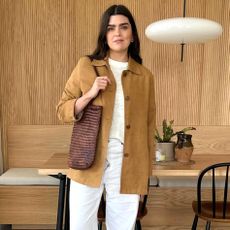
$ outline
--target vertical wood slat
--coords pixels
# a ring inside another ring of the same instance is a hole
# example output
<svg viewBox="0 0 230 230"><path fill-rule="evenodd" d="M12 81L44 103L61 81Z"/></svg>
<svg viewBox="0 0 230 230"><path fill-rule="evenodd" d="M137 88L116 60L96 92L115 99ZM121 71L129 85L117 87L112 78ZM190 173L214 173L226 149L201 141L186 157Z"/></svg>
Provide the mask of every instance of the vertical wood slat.
<svg viewBox="0 0 230 230"><path fill-rule="evenodd" d="M1 124L0 126L0 176L3 172L3 161L2 146L2 141L1 128Z"/></svg>
<svg viewBox="0 0 230 230"><path fill-rule="evenodd" d="M229 21L230 0L187 0L186 16L205 17L219 22L223 25L224 33L218 40L203 44L191 44L185 46L184 63L180 63L180 46L156 43L148 40L143 33L147 25L154 21L165 18L182 16L183 6L183 0L134 0L99 0L87 0L83 1L67 0L44 0L0 0L0 7L0 64L1 120L3 127L4 147L6 139L6 127L10 124L60 124L56 117L55 108L67 80L79 57L92 52L95 47L100 17L103 11L111 4L124 4L133 12L137 25L141 42L141 51L144 63L155 75L157 111L157 123L160 124L163 118L174 119L177 125L217 125L226 126L230 125L230 119L229 112L230 108L229 45Z"/></svg>
<svg viewBox="0 0 230 230"><path fill-rule="evenodd" d="M100 1L100 4L87 0L83 5L81 1L66 1L42 0L34 1L22 0L18 1L10 0L2 0L1 5L1 61L2 65L1 72L2 112L9 123L26 124L54 124L58 123L55 113L55 107L67 79L80 56L90 53L95 47L100 15L106 7L119 1ZM143 1L123 1L132 11L136 20L141 41L144 64L156 75L156 96L158 107L157 113L158 123L163 117L174 118L178 124L192 124L229 125L229 50L225 48L229 40L229 1L223 0L217 2L213 0L207 1L187 1L186 15L204 17L219 21L224 27L224 32L222 37L216 41L210 42L204 45L194 44L185 46L185 59L183 63L180 62L180 46L155 43L147 39L144 34L144 30L148 24L155 20L182 15L182 0L178 1L167 0Z"/></svg>

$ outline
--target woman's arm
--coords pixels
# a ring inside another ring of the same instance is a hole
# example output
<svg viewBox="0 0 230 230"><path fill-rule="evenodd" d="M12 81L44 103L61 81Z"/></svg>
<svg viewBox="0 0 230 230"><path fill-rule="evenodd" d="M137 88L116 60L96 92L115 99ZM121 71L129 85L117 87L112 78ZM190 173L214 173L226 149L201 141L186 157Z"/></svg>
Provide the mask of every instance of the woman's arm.
<svg viewBox="0 0 230 230"><path fill-rule="evenodd" d="M77 99L80 98L82 93L80 87L80 77L78 73L79 73L79 62L71 74L71 75L66 84L60 100L56 108L57 114L59 119L65 122L73 122L71 121L75 120L75 113L74 109L75 105Z"/></svg>
<svg viewBox="0 0 230 230"><path fill-rule="evenodd" d="M80 61L83 59L80 59L80 60L75 68L72 73L66 84L60 100L56 108L58 117L61 120L65 122L71 122L75 120L79 120L81 118L82 112L88 103L94 98L95 98L100 90L105 90L109 82L110 85L111 83L107 76L103 76L97 77L89 91L83 95L82 96L81 83L81 75L80 77L81 68L85 68L85 61Z"/></svg>

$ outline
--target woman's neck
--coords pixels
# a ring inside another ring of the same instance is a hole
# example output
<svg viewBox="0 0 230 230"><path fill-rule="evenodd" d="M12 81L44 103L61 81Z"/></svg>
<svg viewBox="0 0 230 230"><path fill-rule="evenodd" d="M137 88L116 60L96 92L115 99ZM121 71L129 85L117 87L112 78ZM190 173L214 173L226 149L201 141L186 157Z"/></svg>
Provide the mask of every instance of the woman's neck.
<svg viewBox="0 0 230 230"><path fill-rule="evenodd" d="M127 53L121 54L122 53L109 52L109 56L108 54L109 58L111 58L113 60L123 62L127 62L128 60L128 54Z"/></svg>

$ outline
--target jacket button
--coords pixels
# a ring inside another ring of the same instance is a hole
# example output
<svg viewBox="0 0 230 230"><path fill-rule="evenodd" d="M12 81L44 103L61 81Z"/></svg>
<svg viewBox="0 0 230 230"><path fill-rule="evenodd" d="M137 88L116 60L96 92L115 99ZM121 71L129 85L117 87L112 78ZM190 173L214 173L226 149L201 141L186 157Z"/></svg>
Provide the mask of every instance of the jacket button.
<svg viewBox="0 0 230 230"><path fill-rule="evenodd" d="M124 153L124 157L128 157L130 155L128 153Z"/></svg>
<svg viewBox="0 0 230 230"><path fill-rule="evenodd" d="M125 100L129 101L127 100L130 100L130 98L131 97L127 96L126 95Z"/></svg>
<svg viewBox="0 0 230 230"><path fill-rule="evenodd" d="M125 128L130 129L130 125L129 124L125 126L127 127Z"/></svg>

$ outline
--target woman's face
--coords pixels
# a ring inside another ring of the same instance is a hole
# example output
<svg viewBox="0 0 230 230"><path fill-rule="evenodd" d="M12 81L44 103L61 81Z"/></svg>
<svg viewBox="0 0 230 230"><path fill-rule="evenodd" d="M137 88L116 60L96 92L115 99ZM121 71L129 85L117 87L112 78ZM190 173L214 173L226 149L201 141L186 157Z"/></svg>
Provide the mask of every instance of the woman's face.
<svg viewBox="0 0 230 230"><path fill-rule="evenodd" d="M119 54L123 55L128 53L128 48L133 39L131 25L128 18L126 16L120 15L113 15L112 17L111 15L107 28L107 32L106 37L107 43L110 49L110 56L115 53L115 55Z"/></svg>

